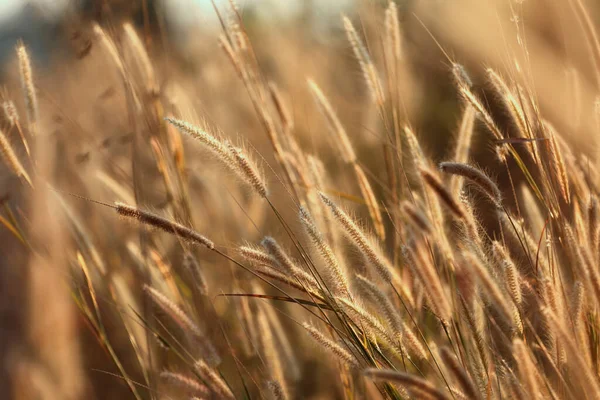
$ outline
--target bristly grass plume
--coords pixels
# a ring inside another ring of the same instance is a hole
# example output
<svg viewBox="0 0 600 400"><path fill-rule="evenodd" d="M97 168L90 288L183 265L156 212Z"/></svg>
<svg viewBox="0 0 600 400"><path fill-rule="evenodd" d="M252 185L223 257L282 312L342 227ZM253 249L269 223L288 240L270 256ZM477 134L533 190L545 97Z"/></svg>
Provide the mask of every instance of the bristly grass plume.
<svg viewBox="0 0 600 400"><path fill-rule="evenodd" d="M326 2L306 2L279 14L263 3L212 2L217 24L172 25L174 20L158 2L126 2L89 1L95 11L77 15L75 4L53 32L68 41L45 57L33 39L17 43L0 96L0 136L1 166L0 215L2 263L0 270L2 316L7 344L0 387L17 398L80 399L84 398L245 399L600 399L600 150L600 47L597 2L529 0L525 2L458 0L450 2L352 1L341 17L320 11ZM77 306L80 319L68 312Z"/></svg>

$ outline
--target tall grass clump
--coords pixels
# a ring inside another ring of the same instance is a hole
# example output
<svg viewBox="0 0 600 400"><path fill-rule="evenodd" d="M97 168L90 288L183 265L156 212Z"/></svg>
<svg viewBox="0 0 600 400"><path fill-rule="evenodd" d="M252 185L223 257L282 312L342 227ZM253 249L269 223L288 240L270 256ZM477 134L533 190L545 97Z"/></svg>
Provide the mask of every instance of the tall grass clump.
<svg viewBox="0 0 600 400"><path fill-rule="evenodd" d="M6 257L12 273L24 282L13 308L28 305L18 322L23 338L7 358L10 386L19 398L78 399L95 390L109 398L127 396L137 399L289 399L314 398L379 399L600 399L600 229L597 200L600 195L600 127L592 117L599 88L600 47L594 19L600 8L582 1L550 2L564 21L549 27L552 12L533 18L529 2L480 2L461 0L449 5L358 2L333 22L308 11L270 35L260 16L231 2L213 5L219 33L200 26L192 44L165 28L164 10L145 1L137 19L111 11L85 29L91 44L60 68L43 73L22 41L16 45L14 73L21 81L3 90L0 147L8 182L0 197L2 237L30 268L17 269L19 257ZM53 322L43 311L44 301L66 316ZM86 70L91 68L104 79L91 79ZM78 318L67 310L78 307Z"/></svg>

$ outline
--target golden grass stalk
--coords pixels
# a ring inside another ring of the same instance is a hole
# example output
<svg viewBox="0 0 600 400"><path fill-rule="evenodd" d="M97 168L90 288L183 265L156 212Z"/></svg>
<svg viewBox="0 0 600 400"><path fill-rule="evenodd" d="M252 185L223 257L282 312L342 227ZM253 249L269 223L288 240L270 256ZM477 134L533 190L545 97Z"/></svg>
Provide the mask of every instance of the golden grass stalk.
<svg viewBox="0 0 600 400"><path fill-rule="evenodd" d="M231 63L234 67L239 77L243 80L245 80L245 70L242 65L242 63L238 55L225 35L219 35L219 44L229 59Z"/></svg>
<svg viewBox="0 0 600 400"><path fill-rule="evenodd" d="M392 282L399 277L388 260L381 254L381 250L367 236L349 216L323 193L319 192L321 199L325 205L327 205L337 221L348 236L375 268L377 271L386 282Z"/></svg>
<svg viewBox="0 0 600 400"><path fill-rule="evenodd" d="M329 268L328 270L333 274L334 281L335 293L344 297L351 297L346 271L339 262L333 251L315 224L307 210L301 207L299 213L300 220L307 234L315 247L326 263Z"/></svg>
<svg viewBox="0 0 600 400"><path fill-rule="evenodd" d="M518 129L521 137L531 138L532 137L525 114L519 102L512 91L501 76L491 68L487 68L486 72L489 80L500 97L509 113L514 123Z"/></svg>
<svg viewBox="0 0 600 400"><path fill-rule="evenodd" d="M164 312L170 316L173 321L177 323L184 332L192 335L196 338L203 338L205 335L195 322L176 304L162 293L150 286L144 285L144 290L149 296L155 304L159 306Z"/></svg>
<svg viewBox="0 0 600 400"><path fill-rule="evenodd" d="M267 251L271 257L275 260L276 264L280 267L279 269L287 273L291 273L298 268L296 265L283 249L282 249L274 238L268 236L263 238L261 244Z"/></svg>
<svg viewBox="0 0 600 400"><path fill-rule="evenodd" d="M113 41L98 24L94 23L93 26L93 30L95 34L99 39L103 46L110 56L115 64L124 82L128 81L127 80L125 69L122 59Z"/></svg>
<svg viewBox="0 0 600 400"><path fill-rule="evenodd" d="M498 206L502 203L502 194L496 183L492 179L479 169L469 165L453 162L443 162L439 164L439 169L444 172L449 174L461 176L468 180L477 186L492 202Z"/></svg>
<svg viewBox="0 0 600 400"><path fill-rule="evenodd" d="M299 358L296 354L295 342L292 343L295 337L293 334L297 332L296 329L291 329L283 323L278 309L270 306L268 306L261 308L266 314L278 346L279 352L279 356L285 366L285 374L289 387L293 389L293 383L298 381L301 377L302 373Z"/></svg>
<svg viewBox="0 0 600 400"><path fill-rule="evenodd" d="M573 325L573 330L575 334L575 340L578 345L588 349L588 335L584 312L586 304L586 291L585 286L580 280L574 283L571 295L569 308L570 314L570 319ZM582 357L589 366L592 362L588 351L582 351Z"/></svg>
<svg viewBox="0 0 600 400"><path fill-rule="evenodd" d="M328 100L314 80L308 78L308 84L310 89L321 112L327 121L330 131L336 136L343 160L347 163L355 163L357 158L351 143L348 137L345 129L336 114Z"/></svg>
<svg viewBox="0 0 600 400"><path fill-rule="evenodd" d="M446 367L453 375L457 381L465 396L465 398L474 400L481 399L481 395L469 376L466 369L461 366L456 358L448 347L442 347L440 350L440 356L443 363Z"/></svg>
<svg viewBox="0 0 600 400"><path fill-rule="evenodd" d="M268 86L269 92L273 103L278 114L285 132L289 132L293 129L294 125L294 118L282 96L280 91L275 82L269 81Z"/></svg>
<svg viewBox="0 0 600 400"><path fill-rule="evenodd" d="M16 107L13 102L14 101L8 100L7 100L2 103L3 113L4 111L4 117L11 127L16 125L17 124L19 120L19 116Z"/></svg>
<svg viewBox="0 0 600 400"><path fill-rule="evenodd" d="M551 279L546 277L541 280L540 284L542 295L542 299L546 306L550 308L554 313L562 319L565 314L559 308L558 302L557 295L554 285Z"/></svg>
<svg viewBox="0 0 600 400"><path fill-rule="evenodd" d="M426 294L434 311L445 323L452 319L452 308L449 302L440 277L426 250L424 249L423 242L418 242L413 249L406 246L403 247L403 252L408 264L414 273L414 275L420 279L421 283L426 289Z"/></svg>
<svg viewBox="0 0 600 400"><path fill-rule="evenodd" d="M556 287L551 278L543 278L540 283L541 289L541 301L562 321L566 321L564 304L560 288ZM561 342L556 336L555 332L550 327L546 331L546 337L552 349L551 356L553 360L560 365L565 365L566 355L564 347Z"/></svg>
<svg viewBox="0 0 600 400"><path fill-rule="evenodd" d="M503 211L498 211L496 214L501 224L505 238L509 240L511 248L523 252L528 263L529 272L533 273L539 270L547 271L548 267L548 258L545 251L541 250L539 241L533 238L530 233L519 219L514 216Z"/></svg>
<svg viewBox="0 0 600 400"><path fill-rule="evenodd" d="M357 279L360 283L362 287L373 299L373 303L377 308L385 317L393 332L397 332L397 335L401 335L403 343L407 346L411 354L413 354L422 359L426 359L427 355L426 350L416 335L409 327L404 324L398 311L393 305L390 300L381 289L381 288L366 277L362 275L357 275Z"/></svg>
<svg viewBox="0 0 600 400"><path fill-rule="evenodd" d="M311 186L310 182L306 174L306 170L300 164L296 156L290 152L284 151L286 152L282 152L282 158L284 163L291 173L291 177L294 185L296 187L298 186L303 188L307 188Z"/></svg>
<svg viewBox="0 0 600 400"><path fill-rule="evenodd" d="M216 371L207 365L204 361L200 359L194 363L194 368L203 379L209 386L220 398L227 399L236 399L230 388Z"/></svg>
<svg viewBox="0 0 600 400"><path fill-rule="evenodd" d="M275 341L270 323L266 314L260 307L258 310L257 317L260 335L261 345L268 372L273 381L276 381L279 385L281 395L283 399L287 399L290 397L288 388L285 379L284 371L278 351L275 345Z"/></svg>
<svg viewBox="0 0 600 400"><path fill-rule="evenodd" d="M319 285L316 279L310 273L305 271L296 265L296 264L281 247L274 238L268 236L262 239L261 244L267 251L270 256L275 262L270 266L275 266L275 269L285 274L289 274L304 284L308 285L308 288L318 292Z"/></svg>
<svg viewBox="0 0 600 400"><path fill-rule="evenodd" d="M380 104L384 104L384 95L383 91L376 68L367 50L363 44L351 21L348 17L344 16L342 17L345 30L353 51L359 63L366 83L372 98L372 100Z"/></svg>
<svg viewBox="0 0 600 400"><path fill-rule="evenodd" d="M520 192L522 201L522 206L531 227L531 230L534 236L537 237L541 234L544 228L545 223L545 219L535 197L532 193L530 187L526 184L522 184Z"/></svg>
<svg viewBox="0 0 600 400"><path fill-rule="evenodd" d="M335 299L342 305L344 311L345 311L358 327L362 328L365 334L375 342L381 341L383 346L397 354L398 355L402 353L401 344L398 337L393 337L390 333L381 323L378 319L356 303L347 299L339 297Z"/></svg>
<svg viewBox="0 0 600 400"><path fill-rule="evenodd" d="M550 162L551 171L559 185L560 192L565 202L570 203L571 197L568 174L562 154L561 148L557 136L558 135L552 126L544 121L544 128L549 136L550 142L549 144Z"/></svg>
<svg viewBox="0 0 600 400"><path fill-rule="evenodd" d="M144 210L141 210L133 206L119 202L115 202L115 208L117 213L125 217L132 218L145 225L147 225L190 241L194 243L200 244L212 250L216 247L212 241L190 228L184 226L178 223Z"/></svg>
<svg viewBox="0 0 600 400"><path fill-rule="evenodd" d="M460 163L467 163L468 161L472 138L474 130L475 114L475 110L470 104L466 104L463 113L455 146L453 161ZM452 176L450 183L450 192L455 195L459 193L462 186L462 177L456 176Z"/></svg>
<svg viewBox="0 0 600 400"><path fill-rule="evenodd" d="M493 278L487 268L478 257L470 253L466 252L463 255L467 265L482 286L484 290L485 295L489 300L492 305L502 313L502 315L508 323L514 323L514 312L509 302L497 283Z"/></svg>
<svg viewBox="0 0 600 400"><path fill-rule="evenodd" d="M177 128L181 132L190 136L204 144L214 155L226 165L230 166L234 165L233 156L223 141L217 138L203 130L185 121L166 116L165 120Z"/></svg>
<svg viewBox="0 0 600 400"><path fill-rule="evenodd" d="M218 159L238 175L243 180L251 186L259 196L265 198L268 193L267 187L261 173L257 167L240 148L235 147L231 143L222 141L216 138L205 131L187 122L173 118L167 116L166 120L182 132L189 135L203 143L208 149L216 155Z"/></svg>
<svg viewBox="0 0 600 400"><path fill-rule="evenodd" d="M385 12L385 20L384 24L385 30L385 34L386 48L391 50L391 53L395 62L398 63L402 56L402 41L398 17L398 12L396 4L394 1L389 1L389 5Z"/></svg>
<svg viewBox="0 0 600 400"><path fill-rule="evenodd" d="M24 134L19 121L19 115L16 107L12 100L7 100L2 103L2 105L4 116L10 127L16 127L27 154L30 155L30 151L28 141Z"/></svg>
<svg viewBox="0 0 600 400"><path fill-rule="evenodd" d="M581 280L589 285L588 287L593 294L598 305L600 305L600 275L595 267L594 263L584 250L575 236L572 228L566 223L564 227L565 236L567 240L568 248L571 254L571 261L575 267L574 271L577 275L578 279Z"/></svg>
<svg viewBox="0 0 600 400"><path fill-rule="evenodd" d="M564 345L566 350L569 355L569 360L576 372L573 376L577 378L581 386L590 398L600 398L600 386L591 365L586 360L584 355L588 352L582 352L580 346L581 344L574 341L572 333L568 330L552 310L548 308L543 308L542 313L549 325L551 330L557 334L557 339Z"/></svg>
<svg viewBox="0 0 600 400"><path fill-rule="evenodd" d="M463 87L469 89L473 86L473 82L467 71L464 66L456 62L452 62L451 71L456 84L459 89Z"/></svg>
<svg viewBox="0 0 600 400"><path fill-rule="evenodd" d="M366 292L367 292L374 301L373 303L377 306L377 311L382 313L385 319L392 329L394 331L401 331L403 324L399 314L388 298L378 286L365 276L361 275L357 275L356 277L362 288Z"/></svg>
<svg viewBox="0 0 600 400"><path fill-rule="evenodd" d="M291 276L283 273L277 270L270 268L259 267L255 270L259 274L266 277L271 278L287 285L293 288L309 294L316 299L320 300L324 300L323 296L320 292L319 288L314 279L309 281L307 280L299 280L295 275Z"/></svg>
<svg viewBox="0 0 600 400"><path fill-rule="evenodd" d="M318 190L323 190L327 185L327 174L324 166L321 160L317 157L313 155L307 155L307 168L311 176L311 180L313 184L309 193L309 203L311 211L315 221L325 235L330 246L334 251L338 248L340 239L340 230L337 225L333 220L324 203L320 201L318 194Z"/></svg>
<svg viewBox="0 0 600 400"><path fill-rule="evenodd" d="M206 296L208 293L208 287L204 273L198 261L194 255L190 252L186 252L184 256L183 263L184 269L190 272L194 279L195 287L201 295Z"/></svg>
<svg viewBox="0 0 600 400"><path fill-rule="evenodd" d="M403 386L408 390L416 394L423 394L437 400L447 400L450 398L439 390L432 384L424 379L411 374L385 369L368 368L363 371L364 375L378 381L387 381L396 383Z"/></svg>
<svg viewBox="0 0 600 400"><path fill-rule="evenodd" d="M277 264L274 258L269 254L257 248L250 246L240 246L238 250L243 257L250 261L259 265L267 266L274 269L277 269Z"/></svg>
<svg viewBox="0 0 600 400"><path fill-rule="evenodd" d="M130 22L126 22L123 26L124 31L136 59L141 67L146 83L146 91L152 95L157 94L159 90L159 84L151 62L145 47L136 31Z"/></svg>
<svg viewBox="0 0 600 400"><path fill-rule="evenodd" d="M571 318L576 328L582 324L583 311L585 303L585 287L581 281L577 281L573 286L573 291L571 303Z"/></svg>
<svg viewBox="0 0 600 400"><path fill-rule="evenodd" d="M377 235L381 240L385 240L386 234L382 215L376 198L372 188L362 168L358 164L354 164L354 168L360 190L366 202L370 217L373 222L375 231Z"/></svg>
<svg viewBox="0 0 600 400"><path fill-rule="evenodd" d="M477 298L473 297L468 303L464 298L459 299L461 300L462 317L466 320L468 329L472 338L472 342L478 353L478 357L472 356L470 359L471 370L476 374L477 384L480 390L485 387L485 383L489 377L489 367L491 355L488 349L488 336L485 335L485 322L483 316L482 304Z"/></svg>
<svg viewBox="0 0 600 400"><path fill-rule="evenodd" d="M29 176L21 163L14 152L14 151L8 140L2 131L0 129L0 151L5 163L13 173L19 177L22 177L33 188L32 182Z"/></svg>
<svg viewBox="0 0 600 400"><path fill-rule="evenodd" d="M274 400L284 400L289 398L283 388L280 382L275 380L271 380L266 383L266 385Z"/></svg>
<svg viewBox="0 0 600 400"><path fill-rule="evenodd" d="M306 322L302 324L307 331L321 347L337 358L338 360L352 368L358 369L360 365L357 359L348 351L336 342L328 338L319 330L312 325Z"/></svg>
<svg viewBox="0 0 600 400"><path fill-rule="evenodd" d="M589 248L587 245L589 242L588 235L588 226L586 221L586 217L583 212L579 202L573 203L573 223L575 227L577 238L583 245L583 247L588 254L588 258L591 260L592 258L590 253L589 255Z"/></svg>
<svg viewBox="0 0 600 400"><path fill-rule="evenodd" d="M512 344L513 354L519 373L521 382L524 386L526 393L533 394L538 394L540 390L538 379L538 372L527 346L523 342L521 339L515 339Z"/></svg>
<svg viewBox="0 0 600 400"><path fill-rule="evenodd" d="M480 224L474 212L472 202L466 196L461 196L461 204L465 212L465 219L463 222L463 228L465 236L471 247L473 249L481 255L486 253L486 249L482 239Z"/></svg>
<svg viewBox="0 0 600 400"><path fill-rule="evenodd" d="M460 93L469 105L470 104L477 112L477 117L485 124L488 129L493 135L496 140L502 140L504 136L491 116L480 101L471 90L468 86L460 86L459 89Z"/></svg>
<svg viewBox="0 0 600 400"><path fill-rule="evenodd" d="M451 263L454 257L447 237L445 233L444 216L442 209L441 203L444 203L459 219L463 219L464 215L464 211L460 204L456 201L442 184L437 174L430 170L428 166L429 162L424 159L421 160L422 153L415 136L410 130L405 129L410 149L415 161L415 166L420 177L419 184L422 187L423 193L426 199L433 228L433 232L438 246L446 259Z"/></svg>
<svg viewBox="0 0 600 400"><path fill-rule="evenodd" d="M17 53L21 83L25 101L27 113L28 127L31 135L34 136L37 134L37 125L39 117L38 114L39 111L38 102L35 86L34 84L30 58L27 49L23 43L19 42L17 46Z"/></svg>
<svg viewBox="0 0 600 400"><path fill-rule="evenodd" d="M167 371L160 372L160 378L167 383L173 386L178 387L187 391L192 395L198 395L204 397L210 396L211 392L205 385L203 385L193 378L187 376L179 373Z"/></svg>
<svg viewBox="0 0 600 400"><path fill-rule="evenodd" d="M418 170L428 164L427 163L426 158L421 148L419 141L414 132L407 124L403 129L404 136L408 146L410 156L411 156L415 169Z"/></svg>
<svg viewBox="0 0 600 400"><path fill-rule="evenodd" d="M241 149L236 147L229 143L228 142L228 147L236 163L236 167L233 169L240 172L240 176L253 188L260 197L265 198L267 197L268 193L267 187L261 173L256 166Z"/></svg>
<svg viewBox="0 0 600 400"><path fill-rule="evenodd" d="M506 248L499 241L493 241L492 248L493 254L503 273L505 286L513 301L517 306L521 306L522 300L521 279L518 271Z"/></svg>

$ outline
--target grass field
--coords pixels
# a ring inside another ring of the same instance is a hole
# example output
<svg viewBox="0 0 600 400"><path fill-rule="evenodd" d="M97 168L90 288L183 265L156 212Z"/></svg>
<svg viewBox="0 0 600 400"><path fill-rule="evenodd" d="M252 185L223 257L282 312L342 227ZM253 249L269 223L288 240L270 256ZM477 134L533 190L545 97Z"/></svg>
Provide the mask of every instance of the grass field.
<svg viewBox="0 0 600 400"><path fill-rule="evenodd" d="M40 63L25 41L17 41L2 78L0 207L0 355L4 359L0 382L9 399L379 399L600 399L600 221L598 195L600 188L600 70L599 7L583 0L358 1L332 17L312 1L293 13L269 17L260 0L245 8L226 3L212 9L218 25L178 28L167 23L159 2L98 1L90 10L67 13L56 29L49 60Z"/></svg>

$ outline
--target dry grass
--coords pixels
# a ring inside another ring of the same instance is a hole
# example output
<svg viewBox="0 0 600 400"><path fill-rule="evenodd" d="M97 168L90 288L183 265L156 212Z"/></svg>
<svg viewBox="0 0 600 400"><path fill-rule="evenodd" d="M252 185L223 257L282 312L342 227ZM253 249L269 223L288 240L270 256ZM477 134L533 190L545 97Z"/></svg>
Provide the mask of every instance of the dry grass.
<svg viewBox="0 0 600 400"><path fill-rule="evenodd" d="M222 24L219 38L205 39L200 47L170 48L129 21L90 25L94 48L80 60L62 59L46 71L30 59L26 43L16 45L14 77L7 77L0 144L7 176L0 220L8 246L25 273L3 275L24 283L21 337L6 359L11 391L16 398L78 399L89 395L146 398L243 398L600 399L600 231L598 209L600 155L593 118L597 101L600 53L593 13L582 1L479 2L462 0L453 5L418 3L413 11L393 4L356 6L357 15L342 16L334 23L337 39L310 42L298 38L303 24L274 27L275 33L245 19L233 2L216 10ZM430 73L447 103L427 100ZM557 80L562 74L574 101L565 105ZM547 19L560 18L563 31L532 13L544 4ZM448 140L432 126L455 131L455 139ZM565 27L581 20L582 31ZM88 68L104 77L91 80ZM58 88L48 77L64 82Z"/></svg>

